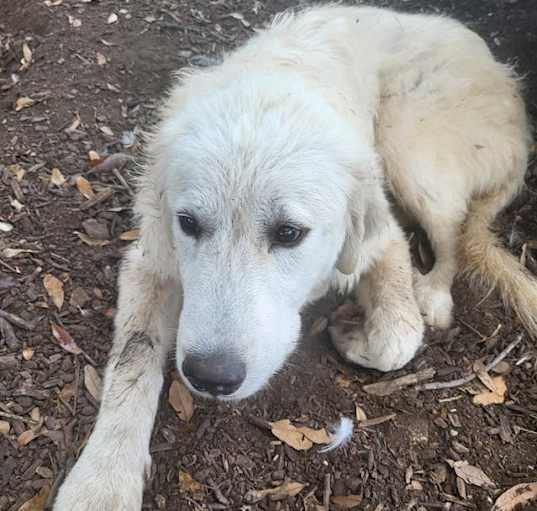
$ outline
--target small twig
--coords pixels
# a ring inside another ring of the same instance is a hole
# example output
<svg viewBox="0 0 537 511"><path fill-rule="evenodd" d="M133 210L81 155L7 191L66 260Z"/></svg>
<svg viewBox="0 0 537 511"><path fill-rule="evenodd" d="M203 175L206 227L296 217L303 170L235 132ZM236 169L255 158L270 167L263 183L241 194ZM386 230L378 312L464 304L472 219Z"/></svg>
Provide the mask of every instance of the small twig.
<svg viewBox="0 0 537 511"><path fill-rule="evenodd" d="M93 198L88 200L80 205L79 208L80 211L84 211L96 205L109 199L114 193L112 189L107 189L109 190L104 190L95 195Z"/></svg>
<svg viewBox="0 0 537 511"><path fill-rule="evenodd" d="M114 168L112 172L131 196L134 196L134 192L130 185L128 183L117 168Z"/></svg>
<svg viewBox="0 0 537 511"><path fill-rule="evenodd" d="M35 425L33 426L40 424L32 419L29 419L18 415L4 412L0 411L0 417L9 418L7 419L17 420L30 425Z"/></svg>
<svg viewBox="0 0 537 511"><path fill-rule="evenodd" d="M229 500L224 496L222 492L218 486L212 478L208 478L207 481L209 487L214 493L215 497L218 501L220 503L224 505L229 505Z"/></svg>
<svg viewBox="0 0 537 511"><path fill-rule="evenodd" d="M477 373L473 373L468 376L454 380L443 382L433 382L416 386L415 390L434 390L459 387L468 383L477 378ZM501 362L522 340L522 334L521 334L513 341L491 362L485 366L485 371L488 372Z"/></svg>
<svg viewBox="0 0 537 511"><path fill-rule="evenodd" d="M465 321L461 319L459 319L459 322L481 338L481 340L485 339L487 337L481 333L481 332L471 325Z"/></svg>
<svg viewBox="0 0 537 511"><path fill-rule="evenodd" d="M381 381L376 383L365 385L363 386L363 390L370 394L381 396L386 396L392 393L400 390L404 387L415 384L421 381L433 378L436 372L434 368L426 368L426 369L391 380L387 381Z"/></svg>
<svg viewBox="0 0 537 511"><path fill-rule="evenodd" d="M268 430L271 431L272 429L270 422L258 417L250 415L248 415L248 421L252 424L262 429Z"/></svg>
<svg viewBox="0 0 537 511"><path fill-rule="evenodd" d="M78 400L80 391L80 366L79 361L77 356L74 357L75 367L75 391L73 405L73 409L76 414L78 404Z"/></svg>
<svg viewBox="0 0 537 511"><path fill-rule="evenodd" d="M21 328L31 331L34 329L34 325L16 315L0 309L0 316L9 322Z"/></svg>
<svg viewBox="0 0 537 511"><path fill-rule="evenodd" d="M330 473L326 473L324 477L324 483L323 502L324 510L329 511L330 507L331 487L331 478Z"/></svg>

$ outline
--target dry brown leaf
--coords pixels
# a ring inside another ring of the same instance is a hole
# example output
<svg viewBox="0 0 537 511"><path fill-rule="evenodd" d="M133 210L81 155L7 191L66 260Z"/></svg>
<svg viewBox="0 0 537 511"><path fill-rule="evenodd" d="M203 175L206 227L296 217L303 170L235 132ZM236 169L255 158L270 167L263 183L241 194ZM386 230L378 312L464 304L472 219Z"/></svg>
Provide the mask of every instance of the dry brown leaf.
<svg viewBox="0 0 537 511"><path fill-rule="evenodd" d="M24 96L17 98L15 105L15 111L19 111L23 109L27 108L33 105L35 102L32 98Z"/></svg>
<svg viewBox="0 0 537 511"><path fill-rule="evenodd" d="M514 486L500 495L496 501L491 511L513 511L518 506L522 506L532 501L537 501L537 482L530 483L522 483Z"/></svg>
<svg viewBox="0 0 537 511"><path fill-rule="evenodd" d="M32 359L34 354L34 349L30 347L29 347L22 349L22 355L24 359L24 360L28 361Z"/></svg>
<svg viewBox="0 0 537 511"><path fill-rule="evenodd" d="M43 278L43 284L47 292L47 293L58 310L61 310L64 302L64 289L63 282L51 274L46 273Z"/></svg>
<svg viewBox="0 0 537 511"><path fill-rule="evenodd" d="M140 233L140 229L133 229L122 233L119 237L120 240L125 241L131 241L139 239Z"/></svg>
<svg viewBox="0 0 537 511"><path fill-rule="evenodd" d="M459 461L447 460L447 462L454 470L457 476L461 478L465 483L484 488L494 488L495 486L494 482L478 467L472 466L466 461Z"/></svg>
<svg viewBox="0 0 537 511"><path fill-rule="evenodd" d="M107 63L107 59L106 58L102 53L98 52L96 54L96 61L99 66L103 66Z"/></svg>
<svg viewBox="0 0 537 511"><path fill-rule="evenodd" d="M88 364L84 368L84 383L86 388L90 394L96 401L100 401L101 397L102 386L102 382L100 377L95 368Z"/></svg>
<svg viewBox="0 0 537 511"><path fill-rule="evenodd" d="M505 397L507 393L507 388L505 380L502 376L497 376L499 377L492 378L493 383L496 390L495 392L486 391L482 393L478 394L473 397L472 401L475 405L479 405L486 406L493 404L501 404L505 402Z"/></svg>
<svg viewBox="0 0 537 511"><path fill-rule="evenodd" d="M203 485L197 481L193 479L191 475L185 471L181 470L179 472L179 489L180 493L187 493L196 500L201 500L205 493L205 489Z"/></svg>
<svg viewBox="0 0 537 511"><path fill-rule="evenodd" d="M473 368L479 380L492 392L497 392L497 389L492 378L489 373L488 373L482 360L478 360L473 363Z"/></svg>
<svg viewBox="0 0 537 511"><path fill-rule="evenodd" d="M76 355L82 353L82 351L77 345L71 335L62 327L51 322L51 327L52 333L54 337L60 346L65 350Z"/></svg>
<svg viewBox="0 0 537 511"><path fill-rule="evenodd" d="M330 501L338 508L343 509L352 509L360 505L362 501L362 497L359 495L348 495L346 496L337 496L331 497Z"/></svg>
<svg viewBox="0 0 537 511"><path fill-rule="evenodd" d="M17 511L43 511L47 502L50 491L50 489L48 486L44 486L39 492L38 494L23 504Z"/></svg>
<svg viewBox="0 0 537 511"><path fill-rule="evenodd" d="M32 429L28 429L30 430L25 431L19 435L17 439L17 443L21 446L25 446L38 436Z"/></svg>
<svg viewBox="0 0 537 511"><path fill-rule="evenodd" d="M51 174L50 182L54 185L59 187L63 185L66 181L66 179L58 168L53 168Z"/></svg>
<svg viewBox="0 0 537 511"><path fill-rule="evenodd" d="M91 149L88 153L88 157L90 161L90 166L94 166L102 162L103 160L97 151Z"/></svg>
<svg viewBox="0 0 537 511"><path fill-rule="evenodd" d="M303 432L298 431L296 427L287 419L282 420L271 423L271 430L274 436L296 450L308 450L313 446L313 442L305 436Z"/></svg>
<svg viewBox="0 0 537 511"><path fill-rule="evenodd" d="M330 435L326 431L324 428L317 430L303 426L296 429L298 431L315 444L321 445L330 443L331 439Z"/></svg>
<svg viewBox="0 0 537 511"><path fill-rule="evenodd" d="M175 379L170 386L168 398L169 402L176 412L180 419L187 422L191 420L194 410L194 405L192 395L186 386Z"/></svg>
<svg viewBox="0 0 537 511"><path fill-rule="evenodd" d="M264 490L251 490L246 493L245 499L250 505L258 502L268 496L270 499L275 501L282 500L288 497L297 495L306 485L296 482L288 481L277 487Z"/></svg>
<svg viewBox="0 0 537 511"><path fill-rule="evenodd" d="M107 23L109 24L113 24L117 22L118 21L118 17L117 14L113 13L112 14L111 13L107 19Z"/></svg>
<svg viewBox="0 0 537 511"><path fill-rule="evenodd" d="M86 199L91 199L95 197L95 193L89 181L85 179L85 178L81 176L76 176L75 183L78 190Z"/></svg>
<svg viewBox="0 0 537 511"><path fill-rule="evenodd" d="M356 405L356 418L358 422L362 422L367 420L367 416L364 410L360 406Z"/></svg>
<svg viewBox="0 0 537 511"><path fill-rule="evenodd" d="M102 247L110 244L111 242L112 241L106 240L99 240L93 239L88 236L84 233L76 231L74 231L80 239L82 241L86 244L90 246L97 246Z"/></svg>
<svg viewBox="0 0 537 511"><path fill-rule="evenodd" d="M6 421L0 420L0 434L8 434L10 430L10 423Z"/></svg>

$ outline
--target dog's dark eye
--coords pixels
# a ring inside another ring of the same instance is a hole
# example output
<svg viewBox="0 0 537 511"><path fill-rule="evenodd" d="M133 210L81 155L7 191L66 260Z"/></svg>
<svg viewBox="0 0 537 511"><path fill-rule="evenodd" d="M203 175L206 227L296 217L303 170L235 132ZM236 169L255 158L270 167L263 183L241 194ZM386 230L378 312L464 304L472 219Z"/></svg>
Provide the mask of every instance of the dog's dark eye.
<svg viewBox="0 0 537 511"><path fill-rule="evenodd" d="M284 224L277 227L273 235L274 241L277 244L290 246L295 245L304 237L305 231L295 226L291 225Z"/></svg>
<svg viewBox="0 0 537 511"><path fill-rule="evenodd" d="M189 215L181 213L178 217L181 228L186 235L190 236L195 237L199 236L201 230L198 223L196 219Z"/></svg>

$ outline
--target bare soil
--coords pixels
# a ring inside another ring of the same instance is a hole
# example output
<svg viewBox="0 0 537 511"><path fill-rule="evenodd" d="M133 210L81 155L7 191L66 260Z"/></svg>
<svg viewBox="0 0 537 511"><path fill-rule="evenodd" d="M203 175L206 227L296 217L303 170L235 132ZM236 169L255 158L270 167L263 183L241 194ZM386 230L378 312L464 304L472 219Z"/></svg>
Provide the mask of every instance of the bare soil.
<svg viewBox="0 0 537 511"><path fill-rule="evenodd" d="M118 238L130 228L130 165L117 171L92 172L88 151L96 151L101 158L118 152L135 155L139 152L139 132L151 124L158 99L170 82L171 72L187 64L208 65L225 49L234 48L276 12L297 2L240 0L62 0L0 0L0 223L0 310L14 315L0 321L0 432L0 511L14 511L45 488L51 488L48 507L67 467L72 465L94 424L98 406L83 379L89 365L102 374L111 341L118 266L126 242ZM231 406L196 399L193 420L183 423L168 403L167 392L174 374L171 362L152 441L153 472L145 492L144 509L220 509L315 510L327 496L327 476L331 495L359 495L362 499L357 509L376 511L416 509L489 510L499 494L514 485L537 480L537 349L526 336L508 357L504 377L508 390L504 403L486 407L473 405L470 387L419 392L410 386L384 397L367 394L363 385L432 367L437 370L435 380L451 380L472 372L476 359L488 362L523 331L518 321L492 296L459 281L455 287L456 319L450 332L427 332L427 347L406 370L386 375L347 365L336 355L325 333L309 335L311 322L330 313L337 301L331 298L304 313L304 341L290 362L265 391L246 401ZM525 79L528 108L534 119L537 114L537 6L533 0L456 1L452 0L382 0L370 3L404 10L443 13L457 17L484 36L499 59L511 62ZM279 442L249 417L270 421L287 418L312 427L326 427L343 415L354 417L357 404L372 418L395 414L390 421L355 430L351 442L331 454L320 454L316 447L301 453ZM537 170L531 163L525 191L498 223L505 242L535 273L537 266ZM248 504L248 490L272 488L287 479L308 485L296 496ZM446 460L462 460L481 468L496 485L489 489L461 482ZM43 275L52 274L64 284L65 302L59 311L45 291ZM51 324L63 326L84 353L75 355L62 348L52 335ZM77 175L85 176L101 200L92 206L73 183ZM186 472L203 485L199 495L179 483L179 471ZM105 246L87 245L76 232L107 239ZM58 169L68 182L60 187L50 182L53 167ZM32 52L30 65L21 71L24 42ZM28 96L34 103L16 112L17 100ZM37 436L25 444L31 425ZM15 257L8 249L29 249ZM117 22L108 23L111 13L117 14Z"/></svg>

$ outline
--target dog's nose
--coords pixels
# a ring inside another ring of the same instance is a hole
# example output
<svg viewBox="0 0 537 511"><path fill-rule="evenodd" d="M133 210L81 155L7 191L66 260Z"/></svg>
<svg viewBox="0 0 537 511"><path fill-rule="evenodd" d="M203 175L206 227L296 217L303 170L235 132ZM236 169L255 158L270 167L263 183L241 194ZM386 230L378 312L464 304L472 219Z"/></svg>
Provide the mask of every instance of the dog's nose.
<svg viewBox="0 0 537 511"><path fill-rule="evenodd" d="M201 392L207 392L215 396L232 394L238 389L244 380L246 375L246 366L239 358L228 355L214 355L203 357L195 355L187 355L184 360L182 366L183 373L195 389Z"/></svg>

